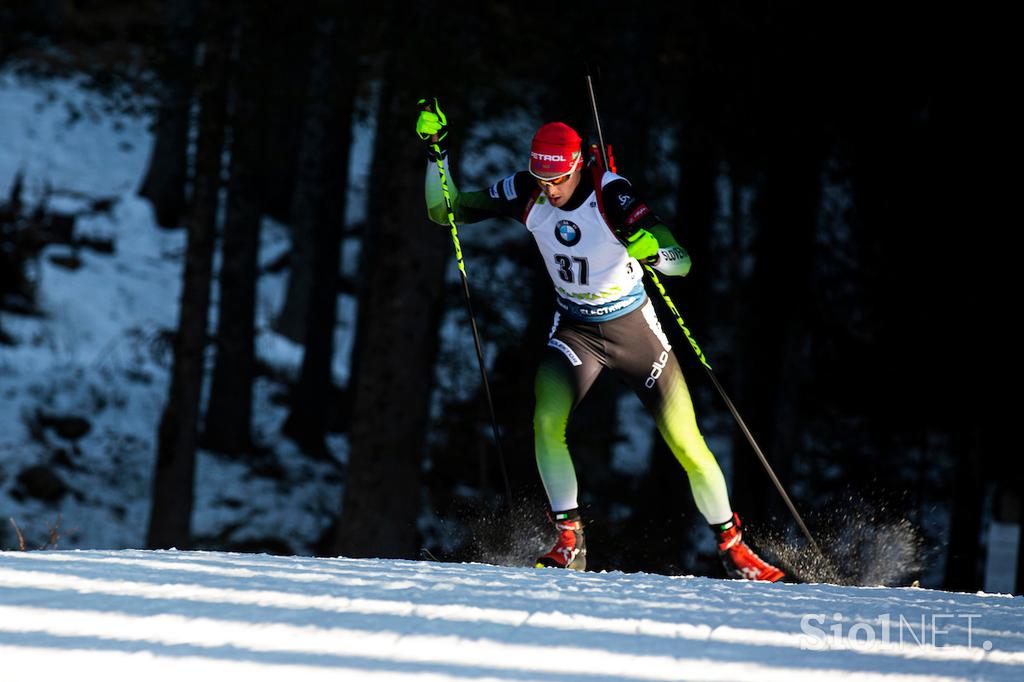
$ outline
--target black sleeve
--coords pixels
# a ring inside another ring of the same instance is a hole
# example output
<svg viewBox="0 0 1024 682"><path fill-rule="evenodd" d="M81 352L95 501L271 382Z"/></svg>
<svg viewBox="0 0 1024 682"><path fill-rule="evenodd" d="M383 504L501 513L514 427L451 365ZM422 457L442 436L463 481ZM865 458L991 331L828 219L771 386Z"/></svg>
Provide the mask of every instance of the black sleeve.
<svg viewBox="0 0 1024 682"><path fill-rule="evenodd" d="M492 208L501 215L522 222L527 205L539 187L527 171L520 171L493 184L486 192Z"/></svg>
<svg viewBox="0 0 1024 682"><path fill-rule="evenodd" d="M615 232L628 236L634 234L637 230L644 229L649 230L655 225L662 221L637 194L626 179L616 179L606 185L602 190L602 197L607 218Z"/></svg>
<svg viewBox="0 0 1024 682"><path fill-rule="evenodd" d="M522 222L525 209L532 197L532 193L537 186L524 171L504 179L485 189L457 192L453 204L456 221L467 223L473 223L490 218L507 217ZM440 206L440 190L436 189L438 195L434 201L438 211L443 210ZM435 222L445 224L444 220L428 211ZM428 208L431 204L430 195L431 190L428 186Z"/></svg>

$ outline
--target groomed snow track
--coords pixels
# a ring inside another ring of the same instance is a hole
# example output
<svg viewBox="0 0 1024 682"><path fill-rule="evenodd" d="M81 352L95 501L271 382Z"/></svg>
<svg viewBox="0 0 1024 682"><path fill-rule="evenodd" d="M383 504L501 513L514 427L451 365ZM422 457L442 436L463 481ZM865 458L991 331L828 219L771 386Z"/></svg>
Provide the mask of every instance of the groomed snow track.
<svg viewBox="0 0 1024 682"><path fill-rule="evenodd" d="M753 681L1024 679L1024 598L1001 595L966 595L919 589L770 584L640 574L590 573L406 561L298 558L197 552L77 551L0 553L0 680L247 680L525 680L744 680Z"/></svg>

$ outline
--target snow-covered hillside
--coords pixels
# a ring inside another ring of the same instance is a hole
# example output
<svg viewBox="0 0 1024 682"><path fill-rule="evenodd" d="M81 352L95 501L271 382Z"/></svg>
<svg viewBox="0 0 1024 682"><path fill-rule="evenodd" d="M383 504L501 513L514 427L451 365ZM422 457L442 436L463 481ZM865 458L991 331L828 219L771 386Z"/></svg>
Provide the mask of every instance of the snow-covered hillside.
<svg viewBox="0 0 1024 682"><path fill-rule="evenodd" d="M375 560L321 559L193 552L0 552L0 678L6 682L29 680L290 680L625 680L873 680L1024 680L1024 597L957 594L910 588L874 588L773 584L622 573L578 573L481 565Z"/></svg>
<svg viewBox="0 0 1024 682"><path fill-rule="evenodd" d="M21 173L23 182L22 201L29 211L38 206L74 218L72 237L111 241L110 253L52 243L41 252L36 271L38 316L3 313L0 325L15 343L0 350L0 549L19 546L8 518L15 518L29 548L45 545L53 526L62 547L118 548L144 546L149 508L157 423L167 397L170 361L169 333L176 327L185 241L184 230L162 230L155 225L150 205L135 194L152 146L149 118L115 111L104 97L83 87L77 78L22 78L9 70L0 75L0 203ZM340 504L341 487L335 466L306 459L278 430L288 412L281 402L282 385L262 376L255 382L254 437L274 462L272 475L257 475L242 463L199 453L194 531L198 545L308 554ZM261 363L284 376L297 374L303 350L270 330L270 319L281 303L286 275L267 272L259 279L256 348ZM348 375L347 355L354 307L350 297L341 297L335 369L339 383ZM278 259L291 247L287 227L266 219L261 234L261 265ZM344 460L347 449L344 436L333 436L328 443L338 460ZM71 419L82 425L73 435L53 424ZM96 212L90 207L104 199L110 208ZM74 268L65 263L73 253L81 260Z"/></svg>

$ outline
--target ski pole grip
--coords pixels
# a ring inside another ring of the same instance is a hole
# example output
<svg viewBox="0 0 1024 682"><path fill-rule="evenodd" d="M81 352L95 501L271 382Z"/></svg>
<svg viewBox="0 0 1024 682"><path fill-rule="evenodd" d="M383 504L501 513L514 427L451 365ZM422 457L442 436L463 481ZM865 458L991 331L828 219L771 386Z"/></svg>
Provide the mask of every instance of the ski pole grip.
<svg viewBox="0 0 1024 682"><path fill-rule="evenodd" d="M418 104L421 112L428 112L436 115L439 120L440 126L439 133L443 131L446 125L446 121L444 116L441 112L437 97L427 97L419 99ZM448 133L444 132L439 137L436 132L433 136L426 133L422 133L417 130L419 137L435 145ZM439 153L441 150L434 150Z"/></svg>

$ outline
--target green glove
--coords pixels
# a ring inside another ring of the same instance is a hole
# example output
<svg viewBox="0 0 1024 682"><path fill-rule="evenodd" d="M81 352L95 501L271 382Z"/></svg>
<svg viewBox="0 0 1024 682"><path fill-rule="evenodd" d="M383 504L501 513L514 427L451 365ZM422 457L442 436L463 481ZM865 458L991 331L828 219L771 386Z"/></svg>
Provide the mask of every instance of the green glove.
<svg viewBox="0 0 1024 682"><path fill-rule="evenodd" d="M418 104L420 111L416 124L416 131L418 136L429 144L440 143L448 135L447 119L440 107L436 97L419 99Z"/></svg>
<svg viewBox="0 0 1024 682"><path fill-rule="evenodd" d="M653 234L646 230L640 229L627 239L627 243L626 247L628 255L638 260L643 261L653 257L657 257L659 248L659 243Z"/></svg>

